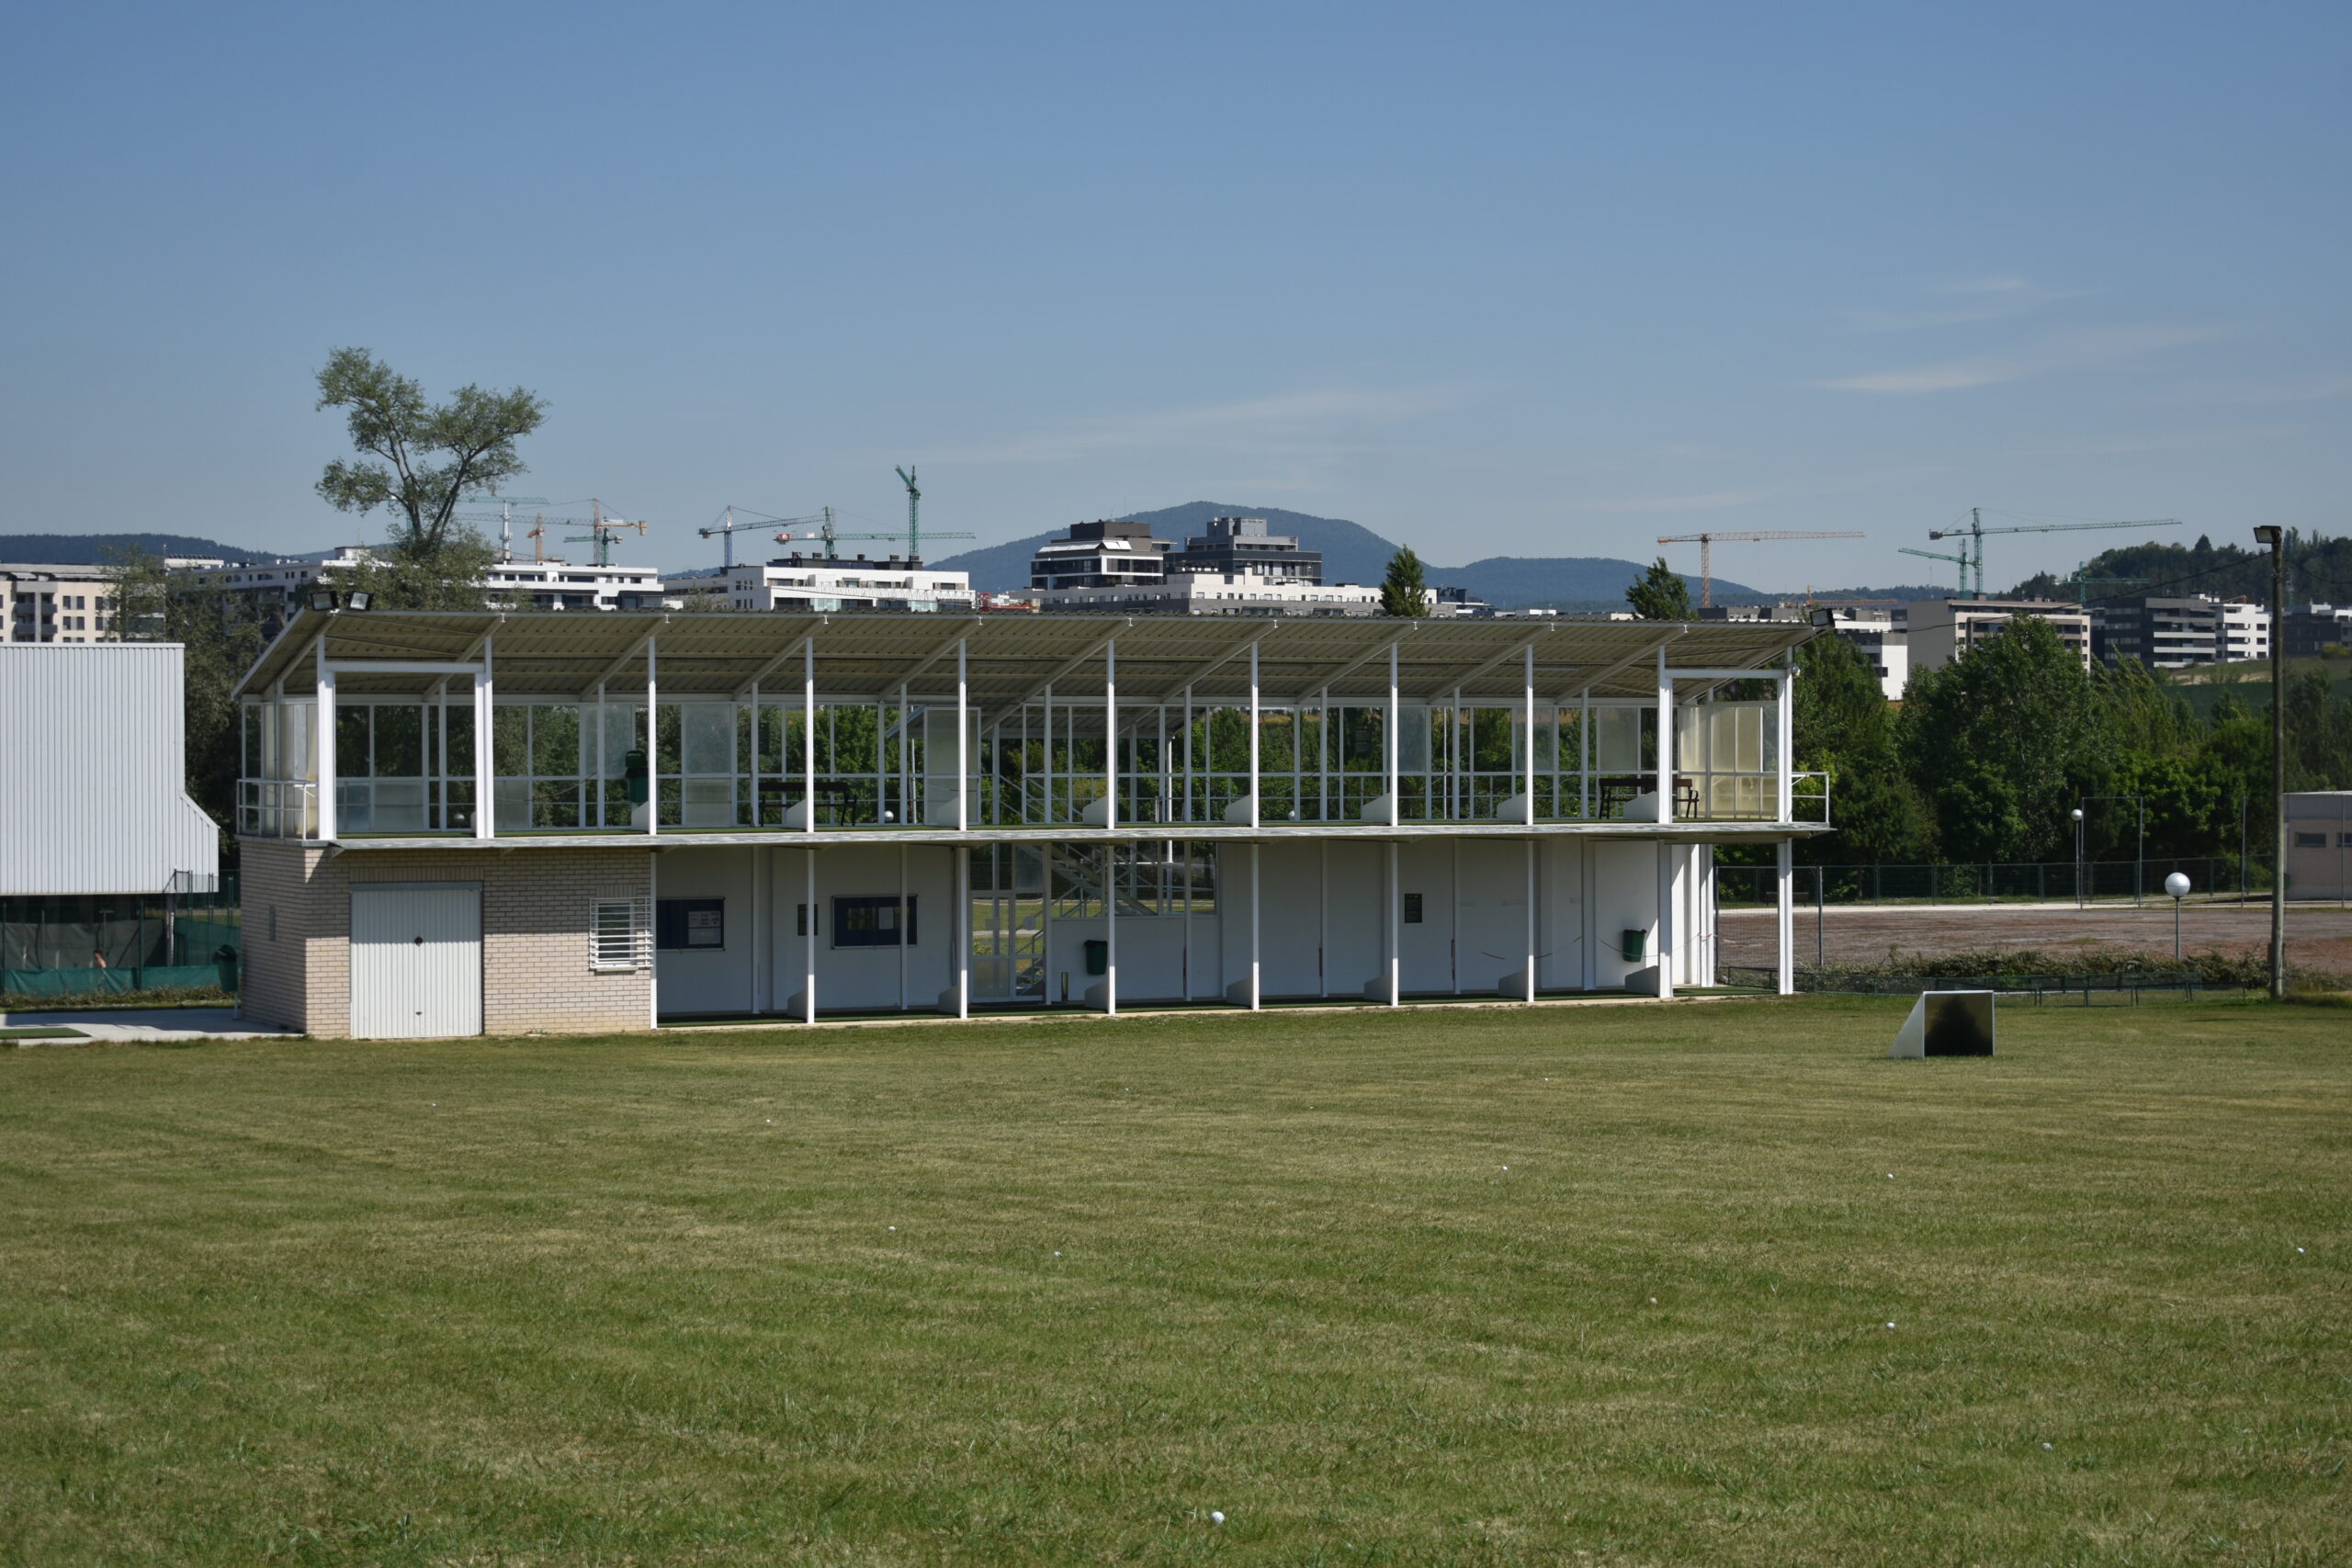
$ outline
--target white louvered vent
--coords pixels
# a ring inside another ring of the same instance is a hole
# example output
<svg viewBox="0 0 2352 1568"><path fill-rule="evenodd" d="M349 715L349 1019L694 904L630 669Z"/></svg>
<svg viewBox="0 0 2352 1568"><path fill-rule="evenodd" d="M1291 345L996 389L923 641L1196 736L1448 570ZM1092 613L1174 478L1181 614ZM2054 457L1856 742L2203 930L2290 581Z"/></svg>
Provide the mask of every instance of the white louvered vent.
<svg viewBox="0 0 2352 1568"><path fill-rule="evenodd" d="M601 972L626 971L650 968L652 956L650 922L642 901L631 899L599 899L593 903L591 924L591 969Z"/></svg>

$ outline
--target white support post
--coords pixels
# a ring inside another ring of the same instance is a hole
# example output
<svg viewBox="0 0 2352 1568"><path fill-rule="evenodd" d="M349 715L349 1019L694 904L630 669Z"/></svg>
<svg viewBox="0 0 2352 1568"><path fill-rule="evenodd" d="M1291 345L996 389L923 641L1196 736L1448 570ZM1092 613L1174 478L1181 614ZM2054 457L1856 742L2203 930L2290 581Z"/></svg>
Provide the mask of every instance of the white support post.
<svg viewBox="0 0 2352 1568"><path fill-rule="evenodd" d="M475 839L486 840L495 837L494 672L491 638L484 637L481 667L474 673L474 701L472 716L475 740Z"/></svg>
<svg viewBox="0 0 2352 1568"><path fill-rule="evenodd" d="M909 941L910 932L910 909L908 846L902 842L899 847L898 864L899 1006L902 1013L909 1008Z"/></svg>
<svg viewBox="0 0 2352 1568"><path fill-rule="evenodd" d="M1261 928L1262 902L1261 893L1261 845L1253 840L1250 846L1250 947L1249 996L1250 1010L1261 1010Z"/></svg>
<svg viewBox="0 0 2352 1568"><path fill-rule="evenodd" d="M1793 821L1792 687L1794 670L1792 664L1781 670L1777 682L1776 729L1777 819L1784 823Z"/></svg>
<svg viewBox="0 0 2352 1568"><path fill-rule="evenodd" d="M1249 825L1254 829L1261 825L1261 720L1260 644L1253 641L1250 649L1250 725L1249 739L1250 799ZM1255 897L1256 847L1252 845L1253 901ZM1253 957L1252 1006L1256 1005L1257 982ZM1256 924L1253 912L1252 931L1254 945Z"/></svg>
<svg viewBox="0 0 2352 1568"><path fill-rule="evenodd" d="M813 836L817 829L816 768L816 708L813 634L804 638L804 790L802 805L805 832ZM813 932L814 912L812 896L811 920ZM813 853L810 874L813 880Z"/></svg>
<svg viewBox="0 0 2352 1568"><path fill-rule="evenodd" d="M1389 803L1389 820L1392 826L1401 823L1402 814L1399 793L1400 748L1397 728L1399 720L1398 644L1392 641L1388 649L1388 681L1385 721L1384 725L1385 788Z"/></svg>
<svg viewBox="0 0 2352 1568"><path fill-rule="evenodd" d="M1675 845L1661 837L1657 842L1657 996L1663 1000L1674 995L1673 964L1676 934L1673 905Z"/></svg>
<svg viewBox="0 0 2352 1568"><path fill-rule="evenodd" d="M1327 999L1329 995L1329 839L1319 839L1318 940L1317 952L1318 993Z"/></svg>
<svg viewBox="0 0 2352 1568"><path fill-rule="evenodd" d="M1522 784L1527 805L1525 820L1532 825L1537 818L1535 782L1536 778L1536 735L1533 646L1530 644L1524 650L1523 687L1525 727L1525 762Z"/></svg>
<svg viewBox="0 0 2352 1568"><path fill-rule="evenodd" d="M1783 996L1794 995L1793 928L1793 840L1783 838L1777 845L1776 884L1776 912L1777 993Z"/></svg>
<svg viewBox="0 0 2352 1568"><path fill-rule="evenodd" d="M1404 1006L1404 868L1397 853L1397 841L1391 840L1387 843L1387 1006Z"/></svg>
<svg viewBox="0 0 2352 1568"><path fill-rule="evenodd" d="M755 846L747 856L749 897L747 900L750 933L748 953L747 1010L755 1017L762 1010L760 948L761 863L759 851Z"/></svg>
<svg viewBox="0 0 2352 1568"><path fill-rule="evenodd" d="M1597 925L1597 884L1592 839L1577 840L1581 942L1580 981L1582 989L1589 993L1597 988L1599 965L1598 944L1601 935Z"/></svg>
<svg viewBox="0 0 2352 1568"><path fill-rule="evenodd" d="M659 836L658 720L657 640L649 635L646 644L646 679L647 835ZM481 677L477 681L477 722L479 727L487 697ZM488 819L486 810L478 803L477 824ZM487 645L485 649L485 674L488 669ZM478 728L478 736L484 732Z"/></svg>
<svg viewBox="0 0 2352 1568"><path fill-rule="evenodd" d="M1104 643L1105 674L1105 774L1104 827L1114 829L1118 826L1118 728L1115 672L1115 637ZM1105 965L1104 987L1106 1016L1117 1016L1117 873L1115 842L1105 840L1102 847L1102 884L1105 922Z"/></svg>
<svg viewBox="0 0 2352 1568"><path fill-rule="evenodd" d="M318 840L325 842L336 839L338 829L337 795L338 789L336 699L336 673L326 659L324 631L314 645L316 659L316 687L314 711L317 738L315 746L317 782L316 824Z"/></svg>
<svg viewBox="0 0 2352 1568"><path fill-rule="evenodd" d="M953 861L956 906L949 923L949 931L956 951L956 1016L960 1019L970 1018L970 959L972 944L968 924L970 918L970 865L968 846L958 844L948 848ZM1049 855L1046 884L1048 917L1051 904L1051 871ZM959 671L963 663L959 648Z"/></svg>
<svg viewBox="0 0 2352 1568"><path fill-rule="evenodd" d="M1656 750L1657 806L1656 820L1661 824L1673 820L1674 717L1673 681L1668 670L1666 652L1662 646L1657 656L1657 720Z"/></svg>
<svg viewBox="0 0 2352 1568"><path fill-rule="evenodd" d="M968 638L958 640L956 659L956 790L955 821L958 832L969 830L969 801L968 783L970 774L967 657ZM959 985L959 1008L965 1008L968 999L968 962ZM968 886L968 858L958 860L964 867L964 886ZM959 912L958 928L969 913ZM967 1016L967 1011L959 1011L959 1016Z"/></svg>
<svg viewBox="0 0 2352 1568"><path fill-rule="evenodd" d="M761 711L758 682L756 679L750 685L750 749L748 819L750 827L756 829L762 826L760 816L760 733Z"/></svg>
<svg viewBox="0 0 2352 1568"><path fill-rule="evenodd" d="M1536 1000L1537 925L1537 840L1531 838L1525 841L1525 884L1526 904L1525 925L1525 1000L1532 1004Z"/></svg>
<svg viewBox="0 0 2352 1568"><path fill-rule="evenodd" d="M1581 788L1581 819L1589 821L1593 817L1593 773L1595 751L1591 728L1592 717L1590 690L1589 686L1580 694L1579 752Z"/></svg>
<svg viewBox="0 0 2352 1568"><path fill-rule="evenodd" d="M821 918L817 893L816 855L814 848L804 850L804 897L807 913L804 952L803 1023L814 1024L817 1015L817 944Z"/></svg>

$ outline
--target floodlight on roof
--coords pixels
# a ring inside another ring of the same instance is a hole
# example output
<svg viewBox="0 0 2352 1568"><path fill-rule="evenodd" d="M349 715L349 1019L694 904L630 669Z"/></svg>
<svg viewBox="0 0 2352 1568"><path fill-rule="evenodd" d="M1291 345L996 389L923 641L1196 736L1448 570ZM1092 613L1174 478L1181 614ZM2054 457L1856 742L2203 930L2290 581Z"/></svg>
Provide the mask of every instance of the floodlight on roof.
<svg viewBox="0 0 2352 1568"><path fill-rule="evenodd" d="M371 606L372 595L368 590L354 590L345 594L345 606L348 610L364 612Z"/></svg>
<svg viewBox="0 0 2352 1568"><path fill-rule="evenodd" d="M336 607L336 595L332 590L317 589L311 593L311 607L314 610L322 612L333 612Z"/></svg>

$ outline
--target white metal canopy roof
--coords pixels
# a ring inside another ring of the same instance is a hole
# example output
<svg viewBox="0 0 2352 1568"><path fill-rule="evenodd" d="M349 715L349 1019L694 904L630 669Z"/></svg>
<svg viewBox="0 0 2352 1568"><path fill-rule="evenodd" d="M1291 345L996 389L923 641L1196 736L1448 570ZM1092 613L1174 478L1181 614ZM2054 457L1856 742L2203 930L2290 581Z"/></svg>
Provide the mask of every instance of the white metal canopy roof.
<svg viewBox="0 0 2352 1568"><path fill-rule="evenodd" d="M1678 670L1763 671L1815 634L1804 623L1355 618L750 613L301 611L239 682L239 695L312 690L320 642L343 691L354 694L428 691L449 672L368 667L473 664L489 647L499 695L579 701L605 682L614 696L644 685L648 643L652 644L662 697L742 696L755 683L778 694L799 689L805 644L813 639L818 690L829 698L894 699L901 687L926 702L954 695L958 642L964 642L970 703L985 709L1036 698L1049 682L1068 695L1102 691L1112 651L1122 704L1179 700L1189 686L1197 703L1247 700L1250 648L1258 646L1261 701L1272 705L1319 696L1363 704L1386 699L1389 647L1396 648L1400 695L1411 702L1452 696L1499 705L1522 696L1525 650L1532 648L1538 700L1655 696L1657 650Z"/></svg>

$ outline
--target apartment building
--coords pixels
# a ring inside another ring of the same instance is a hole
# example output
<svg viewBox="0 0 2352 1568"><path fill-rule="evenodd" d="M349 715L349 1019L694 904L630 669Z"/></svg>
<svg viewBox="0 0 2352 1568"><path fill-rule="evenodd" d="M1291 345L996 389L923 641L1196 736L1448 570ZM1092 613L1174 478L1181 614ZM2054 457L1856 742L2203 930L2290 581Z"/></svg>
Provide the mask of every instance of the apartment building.
<svg viewBox="0 0 2352 1568"><path fill-rule="evenodd" d="M1901 606L1822 605L1787 601L1777 604L1712 606L1700 611L1702 620L1808 622L1825 609L1830 617L1827 631L1853 644L1872 668L1888 700L1900 700L1910 669L1907 625Z"/></svg>
<svg viewBox="0 0 2352 1568"><path fill-rule="evenodd" d="M1168 574L1194 574L1229 579L1253 577L1275 582L1320 583L1323 575L1320 552L1302 549L1296 536L1271 535L1266 518L1222 515L1210 520L1207 535L1188 537L1183 550L1170 552L1166 558Z"/></svg>
<svg viewBox="0 0 2352 1568"><path fill-rule="evenodd" d="M114 586L105 569L87 565L0 563L0 641L11 643L88 643L118 640L114 622Z"/></svg>
<svg viewBox="0 0 2352 1568"><path fill-rule="evenodd" d="M2138 595L2107 599L2092 606L2093 654L2101 660L2134 660L2149 667L2173 669L2213 663L2222 656L2221 602L2207 596Z"/></svg>
<svg viewBox="0 0 2352 1568"><path fill-rule="evenodd" d="M1117 520L1099 520L1074 525L1063 538L1041 545L1031 563L1030 588L1036 590L1099 589L1159 583L1166 579L1170 544L1153 536L1148 525Z"/></svg>
<svg viewBox="0 0 2352 1568"><path fill-rule="evenodd" d="M2090 614L2082 604L2037 600L1957 599L1911 602L1905 609L1910 667L1917 671L1938 670L2004 630L2014 618L2030 615L2046 622L2068 649L2078 656L2086 671L2090 669L2093 658Z"/></svg>

